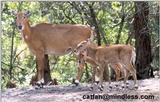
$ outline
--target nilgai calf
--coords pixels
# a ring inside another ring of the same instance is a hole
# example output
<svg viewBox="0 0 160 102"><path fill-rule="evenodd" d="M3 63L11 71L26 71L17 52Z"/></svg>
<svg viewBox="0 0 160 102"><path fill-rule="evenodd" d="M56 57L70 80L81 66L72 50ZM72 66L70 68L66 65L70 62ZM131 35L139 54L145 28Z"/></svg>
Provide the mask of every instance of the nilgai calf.
<svg viewBox="0 0 160 102"><path fill-rule="evenodd" d="M77 57L78 61L77 59L78 63L77 61L78 65L78 70L75 82L73 83L77 85L78 85L80 80L82 76L82 74L84 71L84 69L85 63L89 63L92 67L92 81L95 81L95 71L98 66L95 61L95 60L90 57L86 55L86 51L81 51L78 55ZM120 63L116 63L112 64L109 64L109 68L110 67L114 70L115 74L116 81L121 80L119 79L125 78L123 77L125 76L120 74L124 74L124 69L122 68L122 64ZM108 74L108 77L107 77L110 82L110 78ZM107 67L105 71L108 71Z"/></svg>
<svg viewBox="0 0 160 102"><path fill-rule="evenodd" d="M133 47L129 45L123 45L117 44L119 45L113 45L106 47L98 47L94 45L96 44L90 43L92 44L88 44L85 50L86 50L86 54L84 54L86 58L87 59L94 60L94 61L98 67L96 67L95 80L95 81L101 85L103 80L103 73L105 68L109 68L110 67L114 68L115 72L117 70L117 66L116 66L118 63L118 67L121 72L123 72L124 76L124 83L126 83L126 81L130 75L132 75L134 80L134 84L136 88L138 87L137 82L136 71L133 65L135 61L136 54L135 53L134 47ZM117 72L117 76L118 74L120 72ZM118 81L118 78L117 79Z"/></svg>

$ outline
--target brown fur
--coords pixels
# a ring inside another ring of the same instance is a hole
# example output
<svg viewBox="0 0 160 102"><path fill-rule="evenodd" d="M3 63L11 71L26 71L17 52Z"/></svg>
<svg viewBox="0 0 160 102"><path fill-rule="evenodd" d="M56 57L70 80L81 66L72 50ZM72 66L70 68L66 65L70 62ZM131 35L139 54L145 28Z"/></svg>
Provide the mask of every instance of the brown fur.
<svg viewBox="0 0 160 102"><path fill-rule="evenodd" d="M132 64L132 53L134 50L135 49L131 46L127 45L122 45L118 44L120 45L114 45L107 47L96 47L88 46L87 49L87 55L92 58L96 60L95 61L99 66L97 73L96 71L96 76L100 78L100 80L98 81L102 82L103 78L103 72L105 67L110 64L113 65L117 63L121 63L125 69L125 71L129 71L129 73L124 73L126 74L125 77L124 81L125 83L127 79L130 74L131 73L134 79L134 83L137 84L136 70L135 69L133 65Z"/></svg>
<svg viewBox="0 0 160 102"><path fill-rule="evenodd" d="M86 62L92 65L93 69L92 76L92 81L96 80L95 79L95 71L98 66L94 60L95 59L93 59L90 57L86 55L86 51L81 51L79 55L78 56L78 62L79 60L78 65L78 71L76 79L77 80L79 81L81 77L83 72L84 72L84 68L85 62ZM116 64L111 64L110 67L112 67L115 72L116 76L116 81L120 80L121 78L122 80L121 73L123 73L122 69L121 68L121 64L119 63L114 63ZM92 53L90 54L95 54L93 53Z"/></svg>
<svg viewBox="0 0 160 102"><path fill-rule="evenodd" d="M87 54L86 59L89 59L87 58L94 60L94 61L99 67L96 68L96 77L100 78L99 79L98 81L102 82L103 78L103 74L104 68L112 67L115 70L116 74L116 80L120 80L119 79L120 74L119 76L120 71L123 72L124 76L124 81L125 83L128 78L128 77L130 74L131 73L134 79L134 83L137 84L136 70L132 64L132 60L133 60L132 56L133 56L134 47L127 45L113 45L106 47L98 47L94 45L96 44L89 44L86 49Z"/></svg>
<svg viewBox="0 0 160 102"><path fill-rule="evenodd" d="M74 24L76 25L66 24L57 24L41 23L36 25L32 27L30 26L28 18L24 12L18 12L16 15L17 19L16 20L17 26L22 26L22 28L21 32L24 39L30 50L36 57L37 62L38 66L38 78L37 78L39 82L44 76L44 56L45 54L62 55L66 54L73 50L79 43L86 40L90 38L92 34L92 30L89 26ZM67 51L69 50L67 49L73 49L71 50Z"/></svg>
<svg viewBox="0 0 160 102"><path fill-rule="evenodd" d="M77 73L76 80L80 81L82 74L84 71L84 67L86 62L92 65L93 70L92 75L92 81L94 81L95 71L96 66L97 68L97 64L94 62L95 61L89 58L84 57L84 54L82 52L78 54L80 55L77 56L77 59L78 63L77 61L78 65L78 69Z"/></svg>

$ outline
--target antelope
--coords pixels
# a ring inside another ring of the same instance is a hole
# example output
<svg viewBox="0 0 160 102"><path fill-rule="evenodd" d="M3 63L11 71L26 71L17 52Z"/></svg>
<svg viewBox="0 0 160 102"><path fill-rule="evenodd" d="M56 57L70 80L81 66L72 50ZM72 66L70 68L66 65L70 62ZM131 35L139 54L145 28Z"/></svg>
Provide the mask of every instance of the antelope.
<svg viewBox="0 0 160 102"><path fill-rule="evenodd" d="M15 14L16 16L16 24L18 27L25 42L32 53L32 54L36 56L37 66L38 64L37 73L37 84L41 84L44 83L44 66L45 64L44 59L44 55L47 54L51 54L57 56L61 56L69 53L73 51L77 46L80 42L85 41L92 38L94 33L94 32L91 27L87 26L88 25L74 24L75 25L69 24L59 24L41 23L34 26L30 26L29 20L28 18L30 15L29 11L25 12L20 11Z"/></svg>
<svg viewBox="0 0 160 102"><path fill-rule="evenodd" d="M124 71L122 71L124 74L124 83L126 83L127 78L128 80L129 75L133 75L132 76L134 80L134 84L135 88L138 88L137 81L136 71L133 65L135 61L135 54L134 47L133 47L129 45L123 45L117 44L119 45L113 45L106 47L97 47L93 44L89 44L86 48L86 55L88 56L84 56L88 59L92 59L99 67L96 68L95 78L95 82L100 83L98 84L102 85L103 77L103 72L105 68L111 67L116 68L115 64L119 64L120 65L119 68ZM109 82L110 84L110 79Z"/></svg>
<svg viewBox="0 0 160 102"><path fill-rule="evenodd" d="M78 54L77 57L77 59L78 63L77 61L78 66L77 64L78 68L77 75L76 76L76 80L72 82L75 83L73 84L79 85L79 82L82 76L82 74L84 71L84 67L86 62L92 65L92 70L93 68L92 75L92 81L94 81L95 69L97 66L97 65L94 61L94 60L86 58L84 58L84 54L82 52Z"/></svg>
<svg viewBox="0 0 160 102"><path fill-rule="evenodd" d="M84 51L84 48L88 45L85 43L89 43L85 41L83 42L81 42L77 47L75 51L75 52L77 56L78 62L77 61L78 65L78 72L76 77L76 81L75 79L74 84L78 85L79 83L79 81L81 77L84 70L84 68L85 62L86 62L92 65L93 72L92 73L92 81L96 80L95 79L94 76L95 78L95 71L98 66L94 60L95 59L91 59L93 58L87 56L86 51L85 49ZM114 63L116 64L111 64L108 66L112 67L115 72L116 76L116 81L117 81L123 78L123 77L120 76L121 73L124 73L124 69L123 71L121 63ZM94 46L97 47L99 47L95 44ZM78 50L79 49L81 48L82 51ZM84 47L83 50L82 47L83 47ZM78 52L80 51L80 53ZM108 77L109 79L109 76Z"/></svg>

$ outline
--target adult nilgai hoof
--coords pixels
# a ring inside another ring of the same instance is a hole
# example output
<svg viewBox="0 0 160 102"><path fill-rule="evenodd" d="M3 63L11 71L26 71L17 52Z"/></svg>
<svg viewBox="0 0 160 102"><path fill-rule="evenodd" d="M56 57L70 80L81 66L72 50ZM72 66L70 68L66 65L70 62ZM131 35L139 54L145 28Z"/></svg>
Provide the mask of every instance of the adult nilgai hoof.
<svg viewBox="0 0 160 102"><path fill-rule="evenodd" d="M73 83L77 86L80 84L78 83Z"/></svg>
<svg viewBox="0 0 160 102"><path fill-rule="evenodd" d="M36 83L36 89L40 88L44 88L44 84L42 83Z"/></svg>
<svg viewBox="0 0 160 102"><path fill-rule="evenodd" d="M35 83L35 89L45 88L44 87L44 83L39 81L40 82Z"/></svg>
<svg viewBox="0 0 160 102"><path fill-rule="evenodd" d="M95 81L95 83L93 84L98 85L99 83L99 81Z"/></svg>
<svg viewBox="0 0 160 102"><path fill-rule="evenodd" d="M77 87L79 85L79 81L74 79L73 78L72 84L75 84Z"/></svg>

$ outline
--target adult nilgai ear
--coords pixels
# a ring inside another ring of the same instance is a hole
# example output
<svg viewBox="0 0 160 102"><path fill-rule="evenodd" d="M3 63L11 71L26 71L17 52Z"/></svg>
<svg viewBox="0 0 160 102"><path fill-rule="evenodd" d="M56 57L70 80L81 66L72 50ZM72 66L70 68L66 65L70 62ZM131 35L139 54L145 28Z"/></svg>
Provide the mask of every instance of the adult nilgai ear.
<svg viewBox="0 0 160 102"><path fill-rule="evenodd" d="M17 14L17 10L12 10L11 13L12 15L16 15Z"/></svg>
<svg viewBox="0 0 160 102"><path fill-rule="evenodd" d="M25 14L28 18L31 14L30 11L26 11Z"/></svg>

